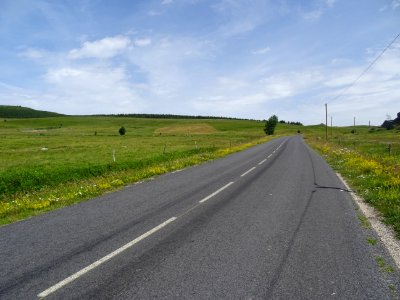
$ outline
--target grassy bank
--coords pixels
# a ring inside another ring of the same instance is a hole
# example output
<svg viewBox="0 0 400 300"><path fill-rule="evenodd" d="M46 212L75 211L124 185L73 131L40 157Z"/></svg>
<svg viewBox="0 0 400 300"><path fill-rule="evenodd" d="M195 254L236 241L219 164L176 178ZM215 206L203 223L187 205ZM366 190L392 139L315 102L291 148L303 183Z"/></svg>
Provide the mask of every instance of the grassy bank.
<svg viewBox="0 0 400 300"><path fill-rule="evenodd" d="M400 133L394 130L390 131L375 128L371 129L365 126L356 127L354 133L350 132L355 129L351 127L345 128L334 128L332 132L328 131L328 141L325 140L325 132L324 127L320 126L310 127L306 129L305 137L307 142L322 154L332 167L343 175L357 193L365 199L365 201L375 207L381 215L384 222L393 227L398 238L400 238Z"/></svg>
<svg viewBox="0 0 400 300"><path fill-rule="evenodd" d="M255 121L231 120L194 120L150 119L103 117L57 117L41 119L9 119L0 123L0 224L5 224L60 207L72 204L147 178L224 156L268 140L263 131L263 123ZM117 130L123 125L126 129L126 136L120 136ZM290 126L286 126L282 132L296 131Z"/></svg>

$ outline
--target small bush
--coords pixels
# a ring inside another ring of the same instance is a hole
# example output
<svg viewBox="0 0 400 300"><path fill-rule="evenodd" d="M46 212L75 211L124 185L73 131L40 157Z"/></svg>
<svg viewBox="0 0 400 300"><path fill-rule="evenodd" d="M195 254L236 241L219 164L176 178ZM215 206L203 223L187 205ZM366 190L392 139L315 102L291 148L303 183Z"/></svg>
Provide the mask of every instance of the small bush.
<svg viewBox="0 0 400 300"><path fill-rule="evenodd" d="M125 135L126 131L126 129L122 126L119 130L119 134L122 136Z"/></svg>

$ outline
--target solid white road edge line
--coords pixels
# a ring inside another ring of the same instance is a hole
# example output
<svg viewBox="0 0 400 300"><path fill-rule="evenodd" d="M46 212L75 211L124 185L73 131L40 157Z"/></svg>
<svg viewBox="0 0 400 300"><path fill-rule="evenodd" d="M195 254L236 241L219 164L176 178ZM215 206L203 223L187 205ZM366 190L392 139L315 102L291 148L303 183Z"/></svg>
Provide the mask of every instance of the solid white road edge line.
<svg viewBox="0 0 400 300"><path fill-rule="evenodd" d="M243 177L247 175L247 174L251 172L255 169L257 168L255 167L253 167L247 171L240 176Z"/></svg>
<svg viewBox="0 0 400 300"><path fill-rule="evenodd" d="M84 268L72 275L49 288L42 292L37 295L40 298L44 298L70 283L85 274L104 263L114 257L146 238L153 234L177 219L176 217L173 217L157 226L140 236L107 255L88 266Z"/></svg>
<svg viewBox="0 0 400 300"><path fill-rule="evenodd" d="M203 199L199 201L199 203L203 203L208 200L222 191L227 188L235 182L230 182L224 186L208 196Z"/></svg>
<svg viewBox="0 0 400 300"><path fill-rule="evenodd" d="M262 160L262 161L257 164L260 165L261 165L267 160L266 159Z"/></svg>

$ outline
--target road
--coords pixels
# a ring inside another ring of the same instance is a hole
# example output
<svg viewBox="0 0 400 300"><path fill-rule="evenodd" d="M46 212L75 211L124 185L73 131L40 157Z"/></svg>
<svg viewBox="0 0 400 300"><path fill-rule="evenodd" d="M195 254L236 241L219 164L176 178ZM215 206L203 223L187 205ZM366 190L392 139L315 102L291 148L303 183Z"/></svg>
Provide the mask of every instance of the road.
<svg viewBox="0 0 400 300"><path fill-rule="evenodd" d="M356 209L344 186L323 159L308 147L299 136L274 139L269 142L215 161L158 177L91 200L0 228L0 299L36 299L41 296L50 299L193 299L391 299L390 290L365 239L365 234L358 221Z"/></svg>

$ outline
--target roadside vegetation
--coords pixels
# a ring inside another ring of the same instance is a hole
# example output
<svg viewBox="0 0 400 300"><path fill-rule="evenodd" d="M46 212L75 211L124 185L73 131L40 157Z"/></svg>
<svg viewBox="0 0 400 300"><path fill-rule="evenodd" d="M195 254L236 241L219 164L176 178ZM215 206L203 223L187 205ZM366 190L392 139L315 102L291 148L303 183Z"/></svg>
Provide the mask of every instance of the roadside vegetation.
<svg viewBox="0 0 400 300"><path fill-rule="evenodd" d="M302 133L306 141L324 156L331 166L345 177L354 190L381 213L384 222L392 226L400 239L400 130L390 130L374 127L345 127L329 129L327 141L325 141L325 126L303 126L299 123L272 120L274 127L274 135L266 135L267 121L216 119L191 119L135 118L123 116L111 116L71 117L64 116L59 117L28 119L0 119L0 225L9 223L34 215L95 197L104 193L141 180L225 156L279 136Z"/></svg>
<svg viewBox="0 0 400 300"><path fill-rule="evenodd" d="M271 139L265 136L262 122L245 120L193 119L159 119L119 117L98 117L60 117L37 119L5 119L0 121L0 224L5 224L43 212L75 203L117 189L122 186L171 171L221 157Z"/></svg>
<svg viewBox="0 0 400 300"><path fill-rule="evenodd" d="M382 128L365 126L334 128L328 130L328 141L325 140L325 126L309 126L304 128L305 138L308 143L322 154L332 167L345 177L354 190L376 209L381 215L383 221L394 229L398 238L400 238L400 130L387 130Z"/></svg>

